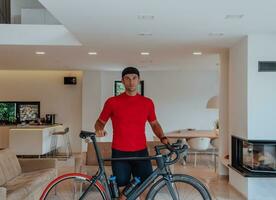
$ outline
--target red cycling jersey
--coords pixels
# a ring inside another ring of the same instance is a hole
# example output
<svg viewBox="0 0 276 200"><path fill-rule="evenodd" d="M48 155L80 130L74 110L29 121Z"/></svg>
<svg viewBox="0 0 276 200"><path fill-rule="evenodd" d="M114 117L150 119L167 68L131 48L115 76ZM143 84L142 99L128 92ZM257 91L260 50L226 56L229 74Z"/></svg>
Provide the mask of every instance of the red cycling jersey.
<svg viewBox="0 0 276 200"><path fill-rule="evenodd" d="M144 97L139 94L134 96L130 96L123 92L121 95L109 98L105 103L104 107L100 115L99 119L104 122L107 122L110 117L112 121L113 131L113 137L112 148L122 151L136 151L141 150L146 148L146 144L145 125L146 121L152 122L156 120L156 117L154 105L151 99Z"/></svg>

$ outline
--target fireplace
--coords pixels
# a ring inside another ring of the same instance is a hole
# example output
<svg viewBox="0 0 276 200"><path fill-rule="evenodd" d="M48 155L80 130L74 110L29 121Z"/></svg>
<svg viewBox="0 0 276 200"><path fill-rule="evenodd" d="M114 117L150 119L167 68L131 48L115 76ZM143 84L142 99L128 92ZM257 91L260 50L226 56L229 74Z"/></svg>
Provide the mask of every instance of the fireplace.
<svg viewBox="0 0 276 200"><path fill-rule="evenodd" d="M276 177L276 141L258 140L247 140L233 136L232 137L232 141L231 168L232 168L241 174L246 177Z"/></svg>

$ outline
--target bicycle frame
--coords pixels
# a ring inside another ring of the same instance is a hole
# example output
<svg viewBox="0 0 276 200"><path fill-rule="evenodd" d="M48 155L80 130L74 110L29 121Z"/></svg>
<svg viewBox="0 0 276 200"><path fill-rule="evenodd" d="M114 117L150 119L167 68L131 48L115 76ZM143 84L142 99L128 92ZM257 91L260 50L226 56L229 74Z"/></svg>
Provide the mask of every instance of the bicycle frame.
<svg viewBox="0 0 276 200"><path fill-rule="evenodd" d="M108 183L107 177L105 171L104 165L104 161L97 145L95 136L89 138L93 141L92 142L95 150L95 152L97 159L99 167L99 169L96 174L96 175L91 178L91 183L89 187L87 188L79 199L80 200L81 200L85 197L87 193L90 189L96 182L98 179L102 183L106 191L105 192L106 197L111 200L112 199L111 194L111 190Z"/></svg>
<svg viewBox="0 0 276 200"><path fill-rule="evenodd" d="M142 194L145 190L147 188L159 177L161 176L167 183L168 187L170 191L173 196L173 199L176 199L176 197L173 190L171 180L171 172L169 166L165 164L165 159L162 154L158 154L154 156L144 157L135 157L117 158L113 158L103 159L96 142L96 138L94 136L89 138L92 140L95 151L95 152L99 166L99 170L97 171L96 175L92 177L90 186L88 187L82 195L79 200L82 200L85 196L89 190L96 182L98 180L102 183L106 191L105 192L107 199L112 199L111 195L111 191L110 187L108 183L107 176L105 172L104 162L109 161L135 160L156 160L157 164L157 167L147 179L140 185L135 189L135 192L131 193L129 197L128 196L128 200L134 200Z"/></svg>

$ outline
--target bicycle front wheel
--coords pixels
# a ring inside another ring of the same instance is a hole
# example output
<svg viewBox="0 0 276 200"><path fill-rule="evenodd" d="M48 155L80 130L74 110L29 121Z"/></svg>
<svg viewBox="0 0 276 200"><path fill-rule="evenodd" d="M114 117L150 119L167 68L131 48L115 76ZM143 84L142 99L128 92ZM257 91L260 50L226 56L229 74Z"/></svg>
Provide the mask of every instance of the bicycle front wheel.
<svg viewBox="0 0 276 200"><path fill-rule="evenodd" d="M172 181L167 181L163 178L161 179L153 185L148 194L147 197L148 200L211 200L211 196L208 191L206 187L198 180L196 178L186 175L172 175Z"/></svg>
<svg viewBox="0 0 276 200"><path fill-rule="evenodd" d="M71 173L73 174L66 174L57 178L50 183L46 188L43 193L40 199L41 200L79 200L79 199L88 188L91 184L90 179L92 178L86 175L80 174ZM98 182L92 186L92 188L91 186L83 199L84 200L106 200L106 198L103 186Z"/></svg>

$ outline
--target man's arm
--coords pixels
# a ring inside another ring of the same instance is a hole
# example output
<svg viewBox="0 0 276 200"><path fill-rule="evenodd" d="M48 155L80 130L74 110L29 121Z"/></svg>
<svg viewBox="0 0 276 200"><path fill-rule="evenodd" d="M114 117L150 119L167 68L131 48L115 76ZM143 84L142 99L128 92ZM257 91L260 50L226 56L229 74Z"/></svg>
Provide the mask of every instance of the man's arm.
<svg viewBox="0 0 276 200"><path fill-rule="evenodd" d="M105 125L109 118L110 118L112 111L112 106L111 101L112 101L110 97L105 103L103 109L100 114L100 115L94 126L96 134L97 137L101 137L105 136L106 132L104 130Z"/></svg>
<svg viewBox="0 0 276 200"><path fill-rule="evenodd" d="M150 122L149 122L154 133L160 140L163 144L169 144L169 142L168 138L164 136L164 134L163 130L161 126L157 120L154 121Z"/></svg>
<svg viewBox="0 0 276 200"><path fill-rule="evenodd" d="M99 119L98 119L95 124L94 126L96 134L97 137L101 137L105 136L106 132L104 131L104 127L106 123L103 121Z"/></svg>

